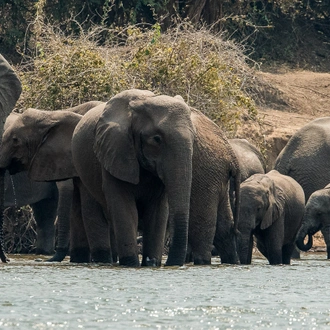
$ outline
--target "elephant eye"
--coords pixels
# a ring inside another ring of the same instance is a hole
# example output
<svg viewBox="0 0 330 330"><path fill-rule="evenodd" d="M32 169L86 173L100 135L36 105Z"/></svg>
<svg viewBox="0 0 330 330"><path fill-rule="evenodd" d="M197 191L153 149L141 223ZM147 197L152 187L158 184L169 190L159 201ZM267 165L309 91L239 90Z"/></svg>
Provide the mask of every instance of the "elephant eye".
<svg viewBox="0 0 330 330"><path fill-rule="evenodd" d="M160 136L159 135L155 135L153 138L154 140L157 144L161 144L162 140Z"/></svg>

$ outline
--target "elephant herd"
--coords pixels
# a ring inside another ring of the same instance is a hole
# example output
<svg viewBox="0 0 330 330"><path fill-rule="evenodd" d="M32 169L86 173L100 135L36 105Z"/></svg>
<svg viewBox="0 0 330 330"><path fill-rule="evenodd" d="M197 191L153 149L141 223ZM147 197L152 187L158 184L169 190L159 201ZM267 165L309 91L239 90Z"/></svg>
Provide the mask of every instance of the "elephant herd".
<svg viewBox="0 0 330 330"><path fill-rule="evenodd" d="M212 249L216 250L223 264L251 264L254 238L258 248L271 264L289 264L296 243L302 251L311 248L312 234L321 229L330 247L330 217L330 189L324 188L330 181L330 129L330 118L323 118L313 121L294 135L278 157L274 169L267 173L263 157L257 148L244 139L228 139L219 127L199 111L187 105L181 96L156 95L150 91L135 89L122 91L106 102L91 101L65 110L47 111L30 108L21 113L8 113L14 106L20 94L20 81L10 66L0 54L0 105L7 116L0 149L0 191L2 211L6 196L2 183L7 170L13 178L23 174L25 179L17 182L14 190L23 191L27 185L37 184L52 185L55 189L55 206L58 219L58 242L56 253L49 261L60 261L69 253L71 262L83 263L87 262L112 263L130 267L161 265L165 239L169 236L169 248L166 266L180 266L190 260L196 265L211 265ZM54 208L43 205L36 225L41 226L45 223L53 227L54 215L47 218L41 213L54 212ZM52 253L54 246L54 234L49 230L49 240L40 237L40 251ZM137 243L138 232L143 232L143 250L140 262ZM0 257L3 262L7 260L1 243ZM304 243L305 235L309 235L309 243ZM0 238L2 241L2 221L0 227ZM48 245L47 249L42 250L42 245ZM37 218L38 210L33 209Z"/></svg>

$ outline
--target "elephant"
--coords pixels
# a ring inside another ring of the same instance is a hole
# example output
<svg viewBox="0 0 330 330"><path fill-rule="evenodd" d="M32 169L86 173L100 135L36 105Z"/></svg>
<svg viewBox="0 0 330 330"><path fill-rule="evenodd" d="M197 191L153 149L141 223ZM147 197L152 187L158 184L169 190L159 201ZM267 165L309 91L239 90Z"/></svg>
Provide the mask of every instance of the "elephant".
<svg viewBox="0 0 330 330"><path fill-rule="evenodd" d="M229 139L229 143L234 151L238 161L240 170L240 182L242 182L252 175L258 173L266 173L266 165L263 157L260 151L252 144L245 139L233 138ZM230 202L232 210L234 213L235 202L235 198L234 194L235 188L235 182L234 178L230 178ZM220 254L218 252L214 247L212 250L212 256L216 256ZM190 256L187 257L190 259Z"/></svg>
<svg viewBox="0 0 330 330"><path fill-rule="evenodd" d="M149 91L133 89L124 91L111 98L104 107L96 107L83 116L75 128L72 139L72 152L73 162L80 181L76 182L71 225L75 227L75 235L71 237L71 245L70 256L72 261L88 261L90 251L94 259L105 262L111 262L111 248L109 244L110 234L113 230L120 265L135 267L140 266L136 241L138 225L142 225L143 235L143 245L142 266L160 266L167 222L170 228L171 240L166 266L183 265L186 256L188 243L191 248L195 264L210 264L213 239L223 263L238 263L235 236L238 212L232 215L229 199L229 178L235 177L237 197L239 194L239 166L236 156L222 130L199 111L190 107L178 96L155 95ZM104 222L94 222L93 214L104 213ZM95 211L91 211L92 202L89 197L94 197ZM238 208L238 198L235 210Z"/></svg>
<svg viewBox="0 0 330 330"><path fill-rule="evenodd" d="M290 264L291 256L295 246L295 238L301 224L304 212L305 204L305 196L302 188L293 178L280 174L277 170L272 170L265 174L255 174L241 183L241 201L238 227L239 233L237 242L239 255L241 264L250 264L252 258L253 240L253 236L256 236L257 246L260 251L268 260L271 265L280 264Z"/></svg>
<svg viewBox="0 0 330 330"><path fill-rule="evenodd" d="M305 207L305 211L302 223L297 235L296 242L297 245L300 250L307 251L312 247L313 243L313 235L321 229L327 246L327 259L330 259L330 183L322 189L317 190L312 193L309 198L307 202ZM305 245L304 240L308 234L308 241Z"/></svg>
<svg viewBox="0 0 330 330"><path fill-rule="evenodd" d="M2 135L4 122L6 117L7 117L14 107L17 101L20 96L22 89L21 83L18 77L13 69L4 57L0 53L0 136ZM5 171L3 169L0 173L0 258L2 262L7 262L8 258L6 257L4 249L3 226L4 199Z"/></svg>
<svg viewBox="0 0 330 330"><path fill-rule="evenodd" d="M57 215L57 227L58 233L56 251L55 255L47 261L62 261L67 254L69 249L70 227L70 213L72 200L73 188L72 177L62 178L58 182L54 171L54 176L47 179L48 182L39 182L32 180L28 177L28 171L33 160L31 155L35 156L41 149L33 150L33 148L38 148L40 143L34 144L39 135L44 118L52 119L56 114L69 112L74 114L76 118L81 119L82 115L95 106L101 104L106 104L98 101L90 101L69 109L55 111L52 117L52 111L40 111L45 116L40 116L39 110L33 109L29 109L21 114L13 112L7 118L5 125L5 129L4 136L12 136L12 132L16 132L15 140L19 138L21 142L21 146L29 145L30 149L25 150L29 152L30 160L25 156L25 163L17 167L15 164L23 161L18 159L23 151L14 144L14 138L9 142L4 139L1 149L1 160L3 169L8 169L12 175L7 186L8 188L5 192L5 206L22 206L30 203L33 210L37 224L37 248L36 253L41 254L53 254L55 245L55 228L54 223ZM54 167L49 161L49 155L53 152L50 148L43 153L44 163ZM51 135L48 130L43 137L49 139ZM36 121L40 126L31 127ZM70 147L70 135L67 143ZM57 164L61 161L59 157ZM55 126L56 117L53 123ZM41 131L45 134L45 129Z"/></svg>
<svg viewBox="0 0 330 330"><path fill-rule="evenodd" d="M305 194L306 204L312 193L325 187L330 181L330 117L323 117L314 120L308 123L292 135L286 146L282 149L275 162L274 169L278 170L282 174L290 176L296 180L303 188ZM322 227L321 231L324 237L328 235L326 227Z"/></svg>

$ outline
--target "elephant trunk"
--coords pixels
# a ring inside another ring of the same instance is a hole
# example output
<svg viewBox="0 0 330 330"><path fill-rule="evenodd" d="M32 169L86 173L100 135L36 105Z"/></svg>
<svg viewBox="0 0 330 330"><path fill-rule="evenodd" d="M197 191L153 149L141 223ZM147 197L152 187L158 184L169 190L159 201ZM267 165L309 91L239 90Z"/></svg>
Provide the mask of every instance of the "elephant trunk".
<svg viewBox="0 0 330 330"><path fill-rule="evenodd" d="M308 234L308 240L306 244L304 242L306 235L305 236L301 236L297 237L296 242L297 247L301 250L303 251L307 251L311 249L313 244L313 235L309 233Z"/></svg>
<svg viewBox="0 0 330 330"><path fill-rule="evenodd" d="M0 170L0 257L1 261L5 263L10 260L6 257L4 250L4 235L3 231L4 211L4 186L5 170Z"/></svg>
<svg viewBox="0 0 330 330"><path fill-rule="evenodd" d="M169 225L171 236L171 241L169 249L168 258L166 264L167 266L176 265L183 265L186 257L188 240L188 229L189 219L190 201L192 177L192 155L190 154L183 159L182 155L180 156L181 160L173 165L171 170L163 171L169 175L164 178L164 181L168 197L169 209Z"/></svg>
<svg viewBox="0 0 330 330"><path fill-rule="evenodd" d="M240 229L243 231L239 231L237 238L238 253L241 265L242 264L251 264L252 259L253 243L253 235L251 231L249 229L248 233L244 232L244 230Z"/></svg>
<svg viewBox="0 0 330 330"><path fill-rule="evenodd" d="M307 251L312 248L313 244L313 235L318 231L321 229L321 223L317 222L314 216L313 217L307 209L305 212L305 214L302 222L302 226L300 228L296 237L296 244L299 249L303 251ZM308 240L306 244L305 243L305 238L308 234Z"/></svg>

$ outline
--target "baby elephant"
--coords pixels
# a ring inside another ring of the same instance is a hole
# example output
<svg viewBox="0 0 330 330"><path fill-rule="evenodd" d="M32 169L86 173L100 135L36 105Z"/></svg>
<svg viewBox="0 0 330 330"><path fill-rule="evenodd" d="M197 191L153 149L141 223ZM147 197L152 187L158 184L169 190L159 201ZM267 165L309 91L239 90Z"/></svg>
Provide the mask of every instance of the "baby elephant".
<svg viewBox="0 0 330 330"><path fill-rule="evenodd" d="M301 225L305 206L305 196L302 188L295 180L288 176L280 174L277 170L273 170L265 174L257 174L253 175L241 184L241 203L238 228L240 232L238 239L238 251L241 264L250 264L252 259L253 239L253 235L256 237L258 250L268 259L270 264L290 264L291 255L295 245L295 237Z"/></svg>
<svg viewBox="0 0 330 330"><path fill-rule="evenodd" d="M321 230L325 240L327 247L327 258L330 259L330 183L322 189L318 190L311 194L306 204L305 213L303 218L302 225L297 235L296 243L299 249L304 251L308 251L312 247L313 243L312 235L314 235L317 231ZM304 240L307 234L308 236L308 241L305 245Z"/></svg>

